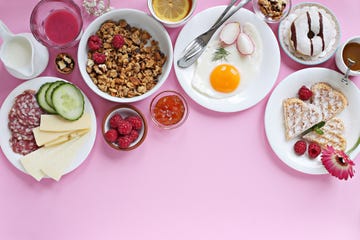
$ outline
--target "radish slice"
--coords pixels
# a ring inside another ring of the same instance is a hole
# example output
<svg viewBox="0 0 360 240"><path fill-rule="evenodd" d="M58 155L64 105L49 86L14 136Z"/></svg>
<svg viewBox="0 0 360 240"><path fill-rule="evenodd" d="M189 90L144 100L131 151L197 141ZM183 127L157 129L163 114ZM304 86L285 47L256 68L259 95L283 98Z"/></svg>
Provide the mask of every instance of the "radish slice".
<svg viewBox="0 0 360 240"><path fill-rule="evenodd" d="M222 29L220 33L220 40L223 44L228 45L229 45L233 44L236 40L240 32L240 23L238 22L229 22L231 23L227 23Z"/></svg>
<svg viewBox="0 0 360 240"><path fill-rule="evenodd" d="M254 52L255 48L255 46L252 39L251 40L250 36L242 31L238 35L236 43L237 49L238 50L240 54L246 55L250 55Z"/></svg>

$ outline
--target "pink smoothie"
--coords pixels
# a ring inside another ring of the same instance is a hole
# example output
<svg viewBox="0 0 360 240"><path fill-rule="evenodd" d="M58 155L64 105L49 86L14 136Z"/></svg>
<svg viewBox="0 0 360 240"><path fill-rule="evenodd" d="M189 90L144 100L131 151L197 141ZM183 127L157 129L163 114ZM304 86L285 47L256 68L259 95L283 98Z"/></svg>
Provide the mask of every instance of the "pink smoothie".
<svg viewBox="0 0 360 240"><path fill-rule="evenodd" d="M79 25L78 21L76 17L73 13L67 10L63 9L64 10L57 10L51 13L45 20L44 26L45 28L45 32L48 38L54 42L60 44L65 44L74 40L78 36L79 32Z"/></svg>

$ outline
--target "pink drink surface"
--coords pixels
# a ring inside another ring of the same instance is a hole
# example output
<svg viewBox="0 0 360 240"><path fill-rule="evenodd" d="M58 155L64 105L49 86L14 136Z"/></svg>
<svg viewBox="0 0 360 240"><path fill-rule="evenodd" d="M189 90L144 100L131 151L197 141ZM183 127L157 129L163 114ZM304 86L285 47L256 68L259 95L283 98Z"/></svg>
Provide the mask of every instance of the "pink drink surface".
<svg viewBox="0 0 360 240"><path fill-rule="evenodd" d="M52 13L45 19L45 23L44 25L46 34L49 39L56 43L61 44L65 44L74 40L77 36L79 32L79 25L76 16L69 11L64 9L65 10L57 10Z"/></svg>

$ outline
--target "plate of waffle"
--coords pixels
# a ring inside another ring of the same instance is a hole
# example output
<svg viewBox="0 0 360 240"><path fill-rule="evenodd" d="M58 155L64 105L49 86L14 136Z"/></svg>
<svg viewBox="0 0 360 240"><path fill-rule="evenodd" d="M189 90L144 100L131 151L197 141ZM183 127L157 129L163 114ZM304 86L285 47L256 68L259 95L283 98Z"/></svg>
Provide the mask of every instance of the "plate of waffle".
<svg viewBox="0 0 360 240"><path fill-rule="evenodd" d="M294 146L297 141L303 140L309 143L316 142L322 149L329 145L339 150L346 151L354 145L360 135L360 126L358 123L360 119L360 111L357 109L360 104L360 92L356 85L351 82L347 84L341 81L342 75L336 71L324 68L307 68L298 71L291 74L278 84L272 93L267 103L265 114L265 130L268 141L275 154L286 164L290 167L301 172L309 174L327 174L328 172L323 165L320 158L321 154L313 158L307 151L300 155L295 152ZM304 86L311 91L311 98L304 100L299 94L299 90ZM307 130L320 123L323 123L320 133ZM360 150L360 148L358 148L350 154L351 159L355 159Z"/></svg>

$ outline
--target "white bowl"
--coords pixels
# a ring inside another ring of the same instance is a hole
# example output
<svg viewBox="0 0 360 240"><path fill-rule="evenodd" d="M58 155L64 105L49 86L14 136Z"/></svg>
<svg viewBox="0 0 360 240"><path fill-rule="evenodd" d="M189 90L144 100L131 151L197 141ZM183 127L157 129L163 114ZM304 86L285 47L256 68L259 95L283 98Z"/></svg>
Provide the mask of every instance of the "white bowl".
<svg viewBox="0 0 360 240"><path fill-rule="evenodd" d="M155 13L152 5L153 0L148 0L148 8L151 14L155 19L161 23L166 27L171 28L176 28L181 26L185 24L192 16L196 8L197 4L197 0L191 0L191 6L190 10L186 16L182 19L179 21L173 22L161 19Z"/></svg>
<svg viewBox="0 0 360 240"><path fill-rule="evenodd" d="M115 9L97 18L92 22L89 25L84 32L79 44L78 51L78 65L82 76L87 85L98 95L103 98L113 102L124 103L129 103L142 100L150 96L158 90L166 80L172 67L173 55L173 49L170 37L164 27L152 17L141 11L132 9ZM126 20L129 25L146 30L151 35L154 40L158 41L161 52L167 56L167 59L162 69L162 73L159 77L156 85L152 89L141 95L129 98L114 97L105 92L101 91L93 82L86 70L88 49L87 44L88 39L91 35L95 34L103 23L108 20L118 21L122 19Z"/></svg>
<svg viewBox="0 0 360 240"><path fill-rule="evenodd" d="M329 60L335 53L340 43L341 36L341 32L340 25L336 17L332 11L323 5L313 2L303 2L305 3L300 3L293 6L288 16L281 21L279 25L278 32L278 38L281 46L285 53L293 60L298 63L309 66L321 64ZM336 34L329 44L327 48L321 53L315 56L303 56L295 52L295 51L291 45L289 35L290 37L291 24L296 18L296 17L312 8L316 9L322 13L327 15L333 22Z"/></svg>
<svg viewBox="0 0 360 240"><path fill-rule="evenodd" d="M348 43L359 43L360 45L360 36L355 36L353 37L352 37L347 40L337 49L335 57L336 63L337 68L343 73L345 74L348 68L349 67L345 64L343 56L343 52L345 47ZM350 70L349 72L349 76L360 76L360 71ZM356 60L358 59L354 59L352 60Z"/></svg>

